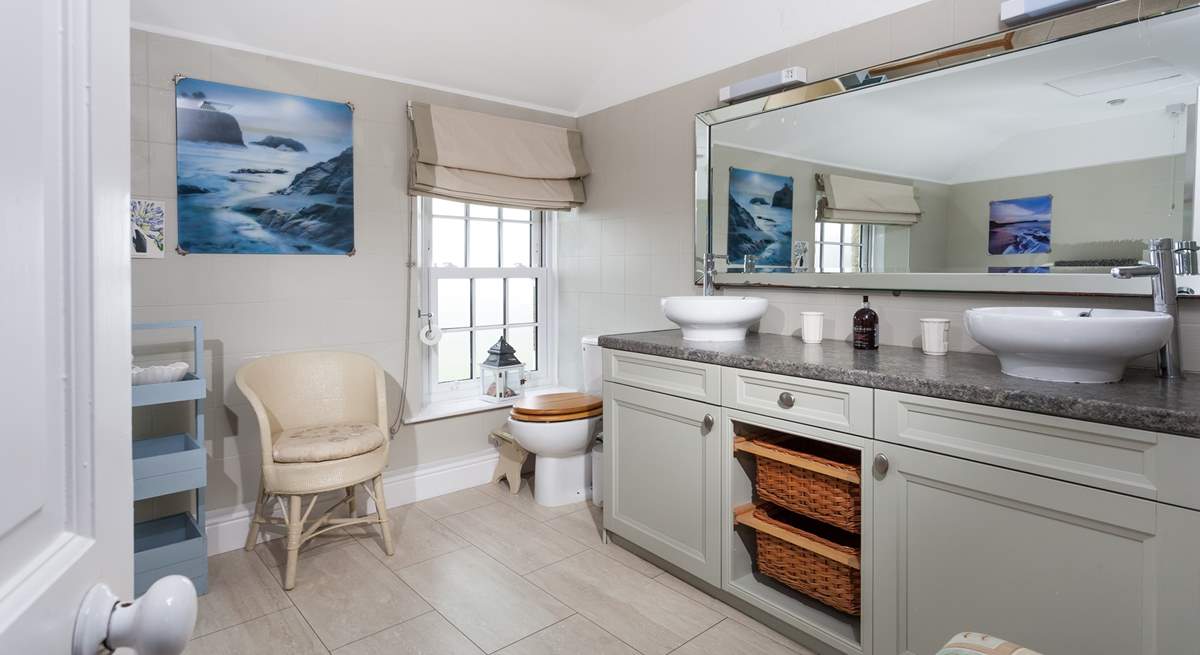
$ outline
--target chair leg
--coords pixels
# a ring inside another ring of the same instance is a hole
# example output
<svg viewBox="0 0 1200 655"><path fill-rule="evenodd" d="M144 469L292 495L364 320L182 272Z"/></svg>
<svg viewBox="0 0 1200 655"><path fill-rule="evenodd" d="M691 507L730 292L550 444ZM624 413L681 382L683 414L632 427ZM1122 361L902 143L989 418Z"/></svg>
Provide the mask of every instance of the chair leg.
<svg viewBox="0 0 1200 655"><path fill-rule="evenodd" d="M289 499L287 530L287 554L284 584L284 590L290 590L294 588L298 556L303 528L301 521L301 508L302 500L300 495L291 495Z"/></svg>
<svg viewBox="0 0 1200 655"><path fill-rule="evenodd" d="M257 543L260 524L264 521L262 516L264 501L266 494L264 485L260 479L260 485L255 507L249 528L245 546L245 551L253 551Z"/></svg>
<svg viewBox="0 0 1200 655"><path fill-rule="evenodd" d="M357 517L357 507L356 486L350 486L345 488L345 491L349 499L348 503L349 517Z"/></svg>
<svg viewBox="0 0 1200 655"><path fill-rule="evenodd" d="M386 501L385 502L383 481L381 475L374 477L373 483L375 494L375 499L380 531L381 529L384 545L385 554L391 557L394 553L394 547L391 533Z"/></svg>

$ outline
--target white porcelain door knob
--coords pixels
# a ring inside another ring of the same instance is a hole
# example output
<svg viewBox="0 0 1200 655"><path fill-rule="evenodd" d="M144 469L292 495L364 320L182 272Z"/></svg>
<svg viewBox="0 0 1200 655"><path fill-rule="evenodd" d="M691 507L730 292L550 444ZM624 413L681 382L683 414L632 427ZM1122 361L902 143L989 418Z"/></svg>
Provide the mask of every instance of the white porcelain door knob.
<svg viewBox="0 0 1200 655"><path fill-rule="evenodd" d="M95 655L103 649L130 648L139 655L178 655L183 652L194 628L197 608L197 598L194 586L188 578L177 575L163 577L154 583L146 593L132 603L120 601L105 584L97 585L90 590L81 607L76 621L72 655Z"/></svg>

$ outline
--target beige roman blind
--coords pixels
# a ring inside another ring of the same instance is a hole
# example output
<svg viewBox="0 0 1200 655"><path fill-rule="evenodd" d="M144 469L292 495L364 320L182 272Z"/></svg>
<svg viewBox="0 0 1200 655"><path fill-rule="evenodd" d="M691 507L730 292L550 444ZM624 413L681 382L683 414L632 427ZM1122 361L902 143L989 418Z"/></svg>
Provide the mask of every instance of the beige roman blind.
<svg viewBox="0 0 1200 655"><path fill-rule="evenodd" d="M921 213L913 186L864 179L834 174L818 174L818 181L824 191L824 196L818 201L818 218L823 221L864 224L913 225L919 222Z"/></svg>
<svg viewBox="0 0 1200 655"><path fill-rule="evenodd" d="M569 209L583 204L585 196L582 178L590 172L583 153L581 133L577 130L415 102L409 105L414 138L410 169L409 193L464 201L536 209Z"/></svg>

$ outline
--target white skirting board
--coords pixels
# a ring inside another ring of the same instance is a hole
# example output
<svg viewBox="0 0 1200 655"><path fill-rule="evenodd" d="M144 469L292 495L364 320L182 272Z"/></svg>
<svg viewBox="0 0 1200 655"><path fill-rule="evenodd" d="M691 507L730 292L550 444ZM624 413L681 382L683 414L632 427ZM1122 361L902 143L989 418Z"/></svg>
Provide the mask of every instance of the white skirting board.
<svg viewBox="0 0 1200 655"><path fill-rule="evenodd" d="M499 457L496 449L489 448L472 454L384 472L385 495L389 507L395 507L485 484L490 481ZM238 549L244 546L253 506L245 505L209 511L206 523L209 556ZM375 512L374 503L369 500L361 506L368 512ZM260 531L260 541L279 536ZM336 495L331 493L328 505L336 501Z"/></svg>

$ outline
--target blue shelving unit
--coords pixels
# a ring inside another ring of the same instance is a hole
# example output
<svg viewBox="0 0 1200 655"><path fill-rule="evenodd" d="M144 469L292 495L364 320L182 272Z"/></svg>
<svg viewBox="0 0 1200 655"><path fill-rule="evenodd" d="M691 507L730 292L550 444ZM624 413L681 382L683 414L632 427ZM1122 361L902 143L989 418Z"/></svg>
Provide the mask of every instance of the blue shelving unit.
<svg viewBox="0 0 1200 655"><path fill-rule="evenodd" d="M133 324L133 330L157 330L190 329L194 338L193 370L179 382L132 386L132 405L138 407L180 402L194 403L194 429L192 433L173 434L134 441L132 451L135 501L187 491L195 491L195 510L134 524L135 595L142 595L155 580L167 575L178 574L191 578L199 594L206 594L208 585L207 540L204 528L205 522L206 453L203 444L206 383L203 377L203 330L201 321L173 321L167 322Z"/></svg>

